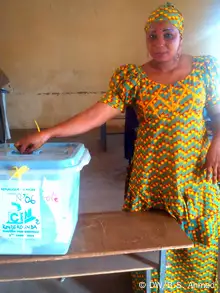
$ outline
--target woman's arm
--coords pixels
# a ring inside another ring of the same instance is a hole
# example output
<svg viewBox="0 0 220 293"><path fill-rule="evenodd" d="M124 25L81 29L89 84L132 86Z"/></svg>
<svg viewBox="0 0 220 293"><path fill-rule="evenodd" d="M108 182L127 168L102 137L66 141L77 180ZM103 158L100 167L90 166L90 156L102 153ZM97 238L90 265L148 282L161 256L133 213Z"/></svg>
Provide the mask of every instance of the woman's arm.
<svg viewBox="0 0 220 293"><path fill-rule="evenodd" d="M90 130L100 126L123 111L129 105L135 103L139 84L139 76L133 65L124 65L115 70L110 80L108 89L106 92L96 104L84 111L78 114L64 122L50 128L26 137L19 140L15 145L21 153L29 153L38 148L48 140L54 137L64 137L73 136L87 132Z"/></svg>
<svg viewBox="0 0 220 293"><path fill-rule="evenodd" d="M86 110L78 114L64 122L57 125L57 126L50 128L47 130L50 138L57 137L65 137L78 135L89 131L95 128L100 126L110 119L114 117L120 113L120 111L111 107L108 104L100 103L99 102L97 103Z"/></svg>
<svg viewBox="0 0 220 293"><path fill-rule="evenodd" d="M107 121L116 116L120 113L120 110L114 108L106 104L98 102L86 110L78 114L64 122L35 134L29 135L21 139L15 143L16 148L22 153L30 153L42 146L46 141L52 138L57 137L67 137L82 134L102 125Z"/></svg>

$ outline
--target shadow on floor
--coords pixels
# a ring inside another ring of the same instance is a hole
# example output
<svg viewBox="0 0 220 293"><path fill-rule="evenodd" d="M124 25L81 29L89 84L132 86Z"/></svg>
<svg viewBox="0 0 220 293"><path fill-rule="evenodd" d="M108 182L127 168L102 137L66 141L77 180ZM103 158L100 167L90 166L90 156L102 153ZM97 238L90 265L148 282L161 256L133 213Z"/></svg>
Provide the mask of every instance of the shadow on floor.
<svg viewBox="0 0 220 293"><path fill-rule="evenodd" d="M4 283L0 283L0 292L3 293L132 293L131 286L131 281L130 274L126 273L122 274L113 274L97 276L89 276L74 278L67 278L63 283L58 280L50 280L28 281L16 282Z"/></svg>

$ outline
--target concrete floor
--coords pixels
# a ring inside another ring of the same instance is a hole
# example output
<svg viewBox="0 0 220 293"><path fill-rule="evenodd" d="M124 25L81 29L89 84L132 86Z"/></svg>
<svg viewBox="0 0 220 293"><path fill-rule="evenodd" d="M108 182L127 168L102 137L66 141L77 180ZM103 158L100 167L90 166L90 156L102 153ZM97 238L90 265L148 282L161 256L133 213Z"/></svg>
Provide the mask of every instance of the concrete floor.
<svg viewBox="0 0 220 293"><path fill-rule="evenodd" d="M127 162L123 158L123 136L119 135L108 137L108 149L107 153L102 152L99 145L99 133L95 131L80 137L76 137L70 140L86 143L85 144L92 156L92 159L89 166L85 167L81 173L81 184L79 208L79 213L121 210L123 201L124 183ZM130 274L123 274L107 275L66 279L65 282L61 283L57 280L28 281L7 283L0 283L0 293L50 293L48 292L58 293L131 293L131 283ZM21 134L18 135L12 131L12 140L15 141Z"/></svg>

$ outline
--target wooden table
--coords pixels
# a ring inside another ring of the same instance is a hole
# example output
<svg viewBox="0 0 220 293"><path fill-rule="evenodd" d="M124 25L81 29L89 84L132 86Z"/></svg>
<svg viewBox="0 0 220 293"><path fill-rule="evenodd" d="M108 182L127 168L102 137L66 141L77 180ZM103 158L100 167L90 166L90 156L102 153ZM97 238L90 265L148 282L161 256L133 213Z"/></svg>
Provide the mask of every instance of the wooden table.
<svg viewBox="0 0 220 293"><path fill-rule="evenodd" d="M8 281L74 277L81 276L145 270L147 279L146 292L150 292L150 271L154 268L158 269L161 284L164 284L164 279L166 267L166 250L184 248L193 246L192 242L188 238L174 219L163 212L157 212L159 211L131 213L121 211L117 212L86 214L79 215L79 219L71 246L67 255L61 256L0 256L0 282ZM160 292L163 292L162 287Z"/></svg>

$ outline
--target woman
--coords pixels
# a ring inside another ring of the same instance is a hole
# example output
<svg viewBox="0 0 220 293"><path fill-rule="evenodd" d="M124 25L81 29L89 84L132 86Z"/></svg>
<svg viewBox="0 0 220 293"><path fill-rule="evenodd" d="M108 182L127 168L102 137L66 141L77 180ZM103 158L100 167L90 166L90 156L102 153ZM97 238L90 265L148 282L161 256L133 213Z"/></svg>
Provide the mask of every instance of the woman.
<svg viewBox="0 0 220 293"><path fill-rule="evenodd" d="M150 15L145 27L147 47L152 60L141 66L130 64L119 67L114 73L110 81L109 89L99 102L90 108L65 122L36 134L25 137L15 144L21 153L29 153L43 144L52 137L65 137L83 133L101 125L108 120L115 116L127 106L133 106L136 111L139 123L135 145L135 150L132 162L132 169L123 209L132 212L145 211L154 208L166 210L176 219L183 229L195 244L194 248L168 251L168 260L171 265L166 274L166 281L172 284L165 292L213 292L213 286L217 279L218 230L219 224L219 193L217 183L220 179L220 92L218 66L216 60L210 56L194 57L182 54L182 48L184 24L182 15L172 4L168 3L161 6ZM205 106L212 120L213 140L209 141L203 117L203 110ZM134 292L143 292L138 285L143 275L139 272L133 274L134 279L133 284Z"/></svg>

